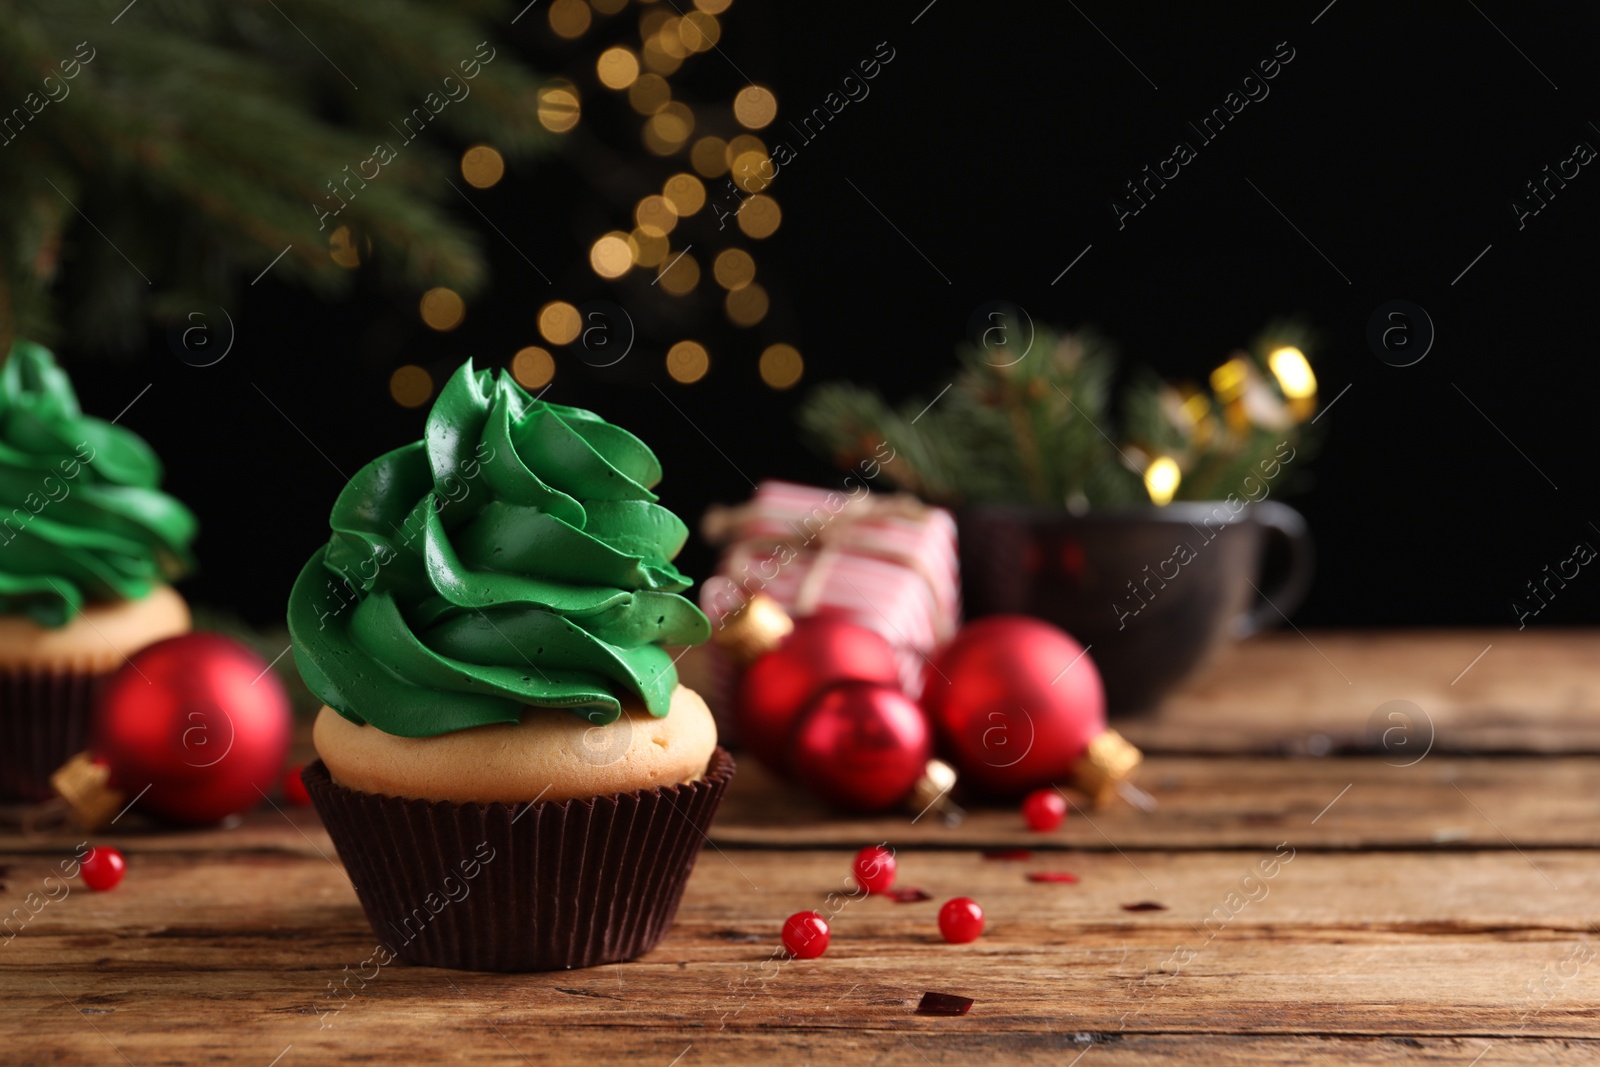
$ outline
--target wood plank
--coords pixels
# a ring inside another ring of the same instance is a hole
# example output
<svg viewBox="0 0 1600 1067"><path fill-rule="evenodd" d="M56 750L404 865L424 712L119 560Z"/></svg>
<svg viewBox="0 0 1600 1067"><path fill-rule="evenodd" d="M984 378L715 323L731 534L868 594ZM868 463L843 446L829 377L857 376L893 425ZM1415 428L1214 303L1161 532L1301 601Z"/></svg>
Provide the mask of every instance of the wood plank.
<svg viewBox="0 0 1600 1067"><path fill-rule="evenodd" d="M1060 829L1045 835L1027 830L1016 808L975 807L958 827L946 827L931 814L913 823L903 814L870 818L838 816L799 790L780 783L758 766L743 763L711 833L716 843L746 847L860 845L886 840L907 846L968 847L1199 849L1223 847L1267 847L1290 838L1301 848L1489 847L1590 847L1600 838L1600 805L1593 796L1593 783L1600 779L1600 760L1589 758L1432 758L1401 768L1379 759L1326 759L1152 758L1141 770L1136 781L1158 799L1158 810L1145 814L1121 802L1098 812L1078 805Z"/></svg>
<svg viewBox="0 0 1600 1067"><path fill-rule="evenodd" d="M467 1008L467 1018L442 1022L447 1039L420 1049L405 1036L380 1035L369 1044L337 1039L290 1043L278 1049L238 1046L219 1034L186 1046L173 1058L172 1041L138 1036L116 1042L135 1064L181 1062L264 1067L272 1057L285 1052L280 1067L301 1063L463 1063L493 1067L583 1067L622 1062L653 1067L740 1067L768 1063L824 1067L869 1063L874 1067L970 1067L974 1064L1001 1063L1030 1067L1105 1067L1203 1063L1220 1065L1455 1064L1465 1067L1507 1067L1592 1062L1599 1049L1593 1042L1522 1037L1511 1039L1407 1037L1112 1034L1081 1032L988 1034L953 1019L951 1029L911 1034L882 1025L853 1032L833 1029L706 1033L657 1027L628 1030L601 1042L591 1030L549 1027L531 1033ZM86 1026L74 1034L64 1034L47 1053L19 1049L11 1063L23 1067L104 1067L122 1062L106 1039Z"/></svg>
<svg viewBox="0 0 1600 1067"><path fill-rule="evenodd" d="M1600 752L1600 629L1487 630L1269 633L1227 648L1153 714L1112 723L1132 741L1146 750L1173 753L1289 753L1369 749L1368 716L1390 700L1411 700L1432 719L1438 752Z"/></svg>
<svg viewBox="0 0 1600 1067"><path fill-rule="evenodd" d="M751 760L741 765L710 836L722 848L861 846L887 840L902 846L961 848L1107 849L1192 849L1269 847L1289 838L1300 848L1548 848L1590 847L1600 840L1600 806L1592 792L1600 773L1600 758L1459 758L1434 755L1411 767L1397 767L1376 758L1271 759L1155 757L1142 768L1137 781L1160 801L1157 811L1145 814L1121 803L1100 812L1080 807L1058 831L1043 835L1028 831L1015 807L974 807L962 825L947 828L931 814L914 822L908 814L855 818L834 813L802 791L778 781ZM162 828L130 814L120 821L116 833L96 835L96 840L145 851L276 850L334 853L313 809L266 806L227 826L201 829ZM30 840L12 828L0 830L0 852L25 853L64 848L82 838L65 832Z"/></svg>
<svg viewBox="0 0 1600 1067"><path fill-rule="evenodd" d="M787 1060L848 1061L910 1045L933 1062L970 1062L979 1050L1035 1061L1095 1042L1094 1054L1237 1055L1240 1062L1275 1053L1370 1058L1389 1045L1325 1039L1390 1036L1469 1061L1487 1042L1537 1037L1545 1054L1600 1037L1600 947L1592 939L1592 903L1600 889L1600 855L1590 851L1371 854L1283 853L1271 869L1272 852L1066 853L1015 863L944 851L902 853L902 884L925 887L936 899L918 904L840 900L849 851L704 853L672 934L640 962L543 976L468 974L390 964L340 1002L326 990L373 952L374 939L340 870L316 857L283 852L135 855L123 887L102 895L79 890L43 908L0 953L8 1059L46 1062L48 1049L115 1062L107 1040L136 1064L175 1058L262 1065L291 1044L297 1059L515 1060L511 1046L539 1062L609 1062L631 1053L664 1063L692 1042L699 1063L770 1053ZM834 946L818 961L771 962L782 918L798 909L834 909ZM985 904L990 927L974 945L946 946L934 931L937 901L959 892ZM950 1020L913 1015L916 999L929 988L976 997L972 1015ZM11 906L51 870L51 856L10 857L4 901ZM1024 873L1049 867L1079 874L1079 885L1031 884ZM1321 1040L1213 1044L1223 1035ZM1169 910L1129 913L1122 905L1152 899Z"/></svg>

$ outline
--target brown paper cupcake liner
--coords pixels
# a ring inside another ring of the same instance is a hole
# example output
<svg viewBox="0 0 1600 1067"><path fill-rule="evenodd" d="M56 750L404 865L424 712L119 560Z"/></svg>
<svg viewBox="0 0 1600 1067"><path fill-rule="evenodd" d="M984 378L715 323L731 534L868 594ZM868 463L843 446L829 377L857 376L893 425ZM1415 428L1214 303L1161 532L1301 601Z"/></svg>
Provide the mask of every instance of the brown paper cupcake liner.
<svg viewBox="0 0 1600 1067"><path fill-rule="evenodd" d="M349 789L334 783L320 759L303 770L303 781L337 849L379 943L396 956L414 964L481 971L539 971L586 967L631 959L653 948L670 928L691 870L735 766L732 757L718 746L701 782L585 799L524 805L466 804L398 798Z"/></svg>
<svg viewBox="0 0 1600 1067"><path fill-rule="evenodd" d="M89 744L93 713L101 693L114 671L95 672L82 670L0 669L0 800L39 801L53 796L49 776Z"/></svg>

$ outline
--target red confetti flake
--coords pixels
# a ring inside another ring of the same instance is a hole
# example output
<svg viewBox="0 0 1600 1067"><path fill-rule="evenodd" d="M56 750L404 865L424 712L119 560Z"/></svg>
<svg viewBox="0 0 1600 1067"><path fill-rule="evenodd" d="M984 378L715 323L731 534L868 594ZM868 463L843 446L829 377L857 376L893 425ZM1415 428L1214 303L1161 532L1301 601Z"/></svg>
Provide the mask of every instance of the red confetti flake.
<svg viewBox="0 0 1600 1067"><path fill-rule="evenodd" d="M966 1015L974 1002L974 999L940 992L929 991L924 993L916 1010L918 1014L947 1016Z"/></svg>
<svg viewBox="0 0 1600 1067"><path fill-rule="evenodd" d="M899 903L911 903L931 900L932 896L920 888L911 887L890 890L888 894L893 900Z"/></svg>
<svg viewBox="0 0 1600 1067"><path fill-rule="evenodd" d="M1075 884L1080 880L1077 875L1067 872L1031 872L1026 876L1029 881L1039 883L1052 883Z"/></svg>
<svg viewBox="0 0 1600 1067"><path fill-rule="evenodd" d="M1001 849L999 850L988 850L983 853L984 858L990 860L1013 861L1025 860L1031 858L1033 854L1031 850L1025 849Z"/></svg>
<svg viewBox="0 0 1600 1067"><path fill-rule="evenodd" d="M1151 901L1144 901L1121 905L1123 910L1131 912L1139 912L1162 911L1168 910L1166 905Z"/></svg>

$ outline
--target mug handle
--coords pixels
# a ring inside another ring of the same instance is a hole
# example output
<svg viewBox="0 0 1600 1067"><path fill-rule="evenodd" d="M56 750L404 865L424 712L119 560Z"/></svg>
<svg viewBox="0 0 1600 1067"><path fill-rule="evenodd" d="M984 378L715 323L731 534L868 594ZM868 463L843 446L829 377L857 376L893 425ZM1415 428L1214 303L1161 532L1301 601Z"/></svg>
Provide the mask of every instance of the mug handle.
<svg viewBox="0 0 1600 1067"><path fill-rule="evenodd" d="M1290 506L1274 501L1265 501L1250 506L1251 520L1264 527L1264 537L1284 544L1288 560L1288 568L1283 580L1270 590L1260 590L1261 596L1256 604L1234 619L1235 637L1243 638L1270 627L1287 618L1303 601L1309 590L1313 569L1313 551L1307 523L1302 515Z"/></svg>

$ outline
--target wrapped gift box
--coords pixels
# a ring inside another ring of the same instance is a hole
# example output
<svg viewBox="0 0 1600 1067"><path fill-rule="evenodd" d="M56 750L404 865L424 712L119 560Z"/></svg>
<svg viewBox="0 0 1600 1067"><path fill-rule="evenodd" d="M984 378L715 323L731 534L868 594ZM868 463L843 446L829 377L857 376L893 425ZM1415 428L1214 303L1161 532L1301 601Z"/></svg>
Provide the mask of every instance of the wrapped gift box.
<svg viewBox="0 0 1600 1067"><path fill-rule="evenodd" d="M752 500L738 507L710 509L701 524L704 537L723 548L716 575L701 586L701 604L716 628L758 593L766 593L797 618L825 611L842 615L881 634L896 650L902 685L913 699L920 694L926 659L956 632L961 617L955 521L949 512L901 494L876 494L859 488L853 493L770 480L762 482ZM727 727L734 668L719 648L710 652L718 681L709 697L722 724Z"/></svg>

